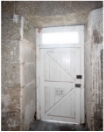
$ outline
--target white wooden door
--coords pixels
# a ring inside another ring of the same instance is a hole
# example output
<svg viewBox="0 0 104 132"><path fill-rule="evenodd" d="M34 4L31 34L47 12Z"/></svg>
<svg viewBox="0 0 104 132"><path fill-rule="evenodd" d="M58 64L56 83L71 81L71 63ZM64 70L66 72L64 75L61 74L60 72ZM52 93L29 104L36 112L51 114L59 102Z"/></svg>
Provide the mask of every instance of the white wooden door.
<svg viewBox="0 0 104 132"><path fill-rule="evenodd" d="M48 120L61 121L75 123L81 123L81 116L85 116L82 114L84 113L82 109L85 107L80 104L84 101L81 101L81 100L84 93L82 92L83 86L83 78L82 80L83 75L82 60L83 62L82 55L82 47L79 40L78 44L74 44L74 46L69 44L61 46L59 45L43 45L39 47L39 60L40 58L39 64L40 68L38 73L40 80L39 79L40 97L40 116L41 120ZM80 34L82 30L80 30Z"/></svg>

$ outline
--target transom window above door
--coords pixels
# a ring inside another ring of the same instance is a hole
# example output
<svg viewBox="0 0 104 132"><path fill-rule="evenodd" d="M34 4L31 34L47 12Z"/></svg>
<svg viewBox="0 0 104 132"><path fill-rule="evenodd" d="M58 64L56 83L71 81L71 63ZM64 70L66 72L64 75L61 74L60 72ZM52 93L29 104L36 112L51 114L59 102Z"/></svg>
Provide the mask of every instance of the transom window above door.
<svg viewBox="0 0 104 132"><path fill-rule="evenodd" d="M44 48L65 47L81 47L82 44L84 40L84 26L80 25L76 26L71 26L55 27L49 27L37 29L37 32L39 35L37 39L37 45L39 45L39 47Z"/></svg>
<svg viewBox="0 0 104 132"><path fill-rule="evenodd" d="M78 32L52 32L54 33L50 32L52 33L43 33L42 36L42 44L67 44L74 43L78 43L79 39L78 36Z"/></svg>

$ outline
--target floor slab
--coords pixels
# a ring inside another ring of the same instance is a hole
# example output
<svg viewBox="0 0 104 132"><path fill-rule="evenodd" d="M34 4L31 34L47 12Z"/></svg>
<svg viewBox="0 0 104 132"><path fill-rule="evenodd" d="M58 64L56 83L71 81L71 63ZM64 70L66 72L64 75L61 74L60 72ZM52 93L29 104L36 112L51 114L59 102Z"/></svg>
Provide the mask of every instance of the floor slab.
<svg viewBox="0 0 104 132"><path fill-rule="evenodd" d="M30 131L85 131L85 126L83 125L67 124L63 123L56 123L52 122L38 121L39 120L35 121L32 125L30 129Z"/></svg>

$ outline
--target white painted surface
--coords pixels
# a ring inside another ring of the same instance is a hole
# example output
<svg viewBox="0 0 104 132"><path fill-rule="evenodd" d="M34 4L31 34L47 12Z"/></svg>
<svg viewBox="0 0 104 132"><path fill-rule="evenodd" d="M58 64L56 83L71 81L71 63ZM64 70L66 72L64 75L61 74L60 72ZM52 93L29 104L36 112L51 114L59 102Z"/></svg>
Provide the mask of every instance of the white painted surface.
<svg viewBox="0 0 104 132"><path fill-rule="evenodd" d="M83 65L84 61L83 60L84 56L83 51L84 39L83 30L84 30L83 26L73 26L69 27L45 28L39 33L37 28L37 38L38 36L37 43L37 91L38 97L37 108L38 116L37 114L38 119L45 120L52 120L75 123L84 123L84 88L83 69ZM50 32L58 32L56 31L65 32L78 32L79 38L79 39L78 43L60 44L62 45L52 44L47 44L43 45L42 42L42 34ZM78 79L77 80L76 75L82 75L82 79ZM75 87L75 84L81 84L81 88L79 88Z"/></svg>
<svg viewBox="0 0 104 132"><path fill-rule="evenodd" d="M78 43L78 32L63 32L59 33L61 32L57 32L55 33L46 33L42 34L42 44L55 44L68 43L68 44L71 43ZM70 40L69 38L70 35Z"/></svg>

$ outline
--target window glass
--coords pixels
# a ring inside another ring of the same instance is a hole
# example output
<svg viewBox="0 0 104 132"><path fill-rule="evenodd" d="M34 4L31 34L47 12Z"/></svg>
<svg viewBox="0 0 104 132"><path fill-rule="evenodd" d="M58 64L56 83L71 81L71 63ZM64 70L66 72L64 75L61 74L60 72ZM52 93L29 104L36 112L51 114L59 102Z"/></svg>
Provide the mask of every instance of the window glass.
<svg viewBox="0 0 104 132"><path fill-rule="evenodd" d="M42 44L63 44L66 43L64 44L68 43L66 44L71 43L78 43L78 32L60 32L62 33L56 32L58 33L46 33L42 34Z"/></svg>

